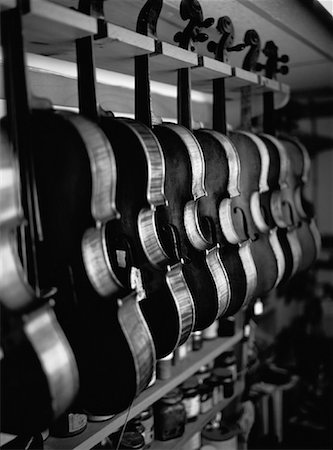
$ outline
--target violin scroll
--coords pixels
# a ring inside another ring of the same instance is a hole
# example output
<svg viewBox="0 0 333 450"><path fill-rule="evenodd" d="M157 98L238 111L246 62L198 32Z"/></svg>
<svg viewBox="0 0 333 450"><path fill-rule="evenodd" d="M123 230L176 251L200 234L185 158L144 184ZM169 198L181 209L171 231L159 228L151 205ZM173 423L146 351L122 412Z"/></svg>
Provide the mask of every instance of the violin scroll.
<svg viewBox="0 0 333 450"><path fill-rule="evenodd" d="M227 54L228 49L232 48L234 37L234 27L232 22L229 16L223 16L218 19L216 29L221 35L219 42L209 41L207 45L208 51L215 54L215 59L222 62L227 62L228 59Z"/></svg>
<svg viewBox="0 0 333 450"><path fill-rule="evenodd" d="M276 74L280 73L284 75L289 73L289 69L287 65L283 65L278 68L278 63L281 62L285 64L289 62L289 56L285 54L280 57L278 55L278 48L273 41L267 41L263 50L263 53L267 58L266 64L258 63L256 65L256 71L260 71L265 70L265 76L272 79L276 78Z"/></svg>
<svg viewBox="0 0 333 450"><path fill-rule="evenodd" d="M187 50L190 49L194 52L194 48L191 42L205 42L208 38L208 34L200 32L202 28L207 28L211 27L214 23L214 18L210 18L204 19L202 9L199 2L196 0L181 0L180 7L180 15L183 20L189 20L189 22L185 28L182 32L177 32L174 36L174 41L180 44L178 46Z"/></svg>

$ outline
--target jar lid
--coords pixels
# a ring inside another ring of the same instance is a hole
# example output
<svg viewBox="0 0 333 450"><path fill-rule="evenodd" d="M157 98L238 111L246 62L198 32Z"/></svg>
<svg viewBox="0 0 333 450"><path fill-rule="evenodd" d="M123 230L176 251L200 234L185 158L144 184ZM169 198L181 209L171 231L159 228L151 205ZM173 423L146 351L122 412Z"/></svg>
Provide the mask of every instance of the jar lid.
<svg viewBox="0 0 333 450"><path fill-rule="evenodd" d="M140 414L136 416L136 419L141 420L145 420L153 415L153 409L151 406L145 410L143 410Z"/></svg>
<svg viewBox="0 0 333 450"><path fill-rule="evenodd" d="M234 427L232 428L223 424L220 428L203 429L202 433L202 437L210 441L225 441L230 439L238 434L236 428Z"/></svg>
<svg viewBox="0 0 333 450"><path fill-rule="evenodd" d="M202 336L202 331L192 331L192 335L195 336L199 337Z"/></svg>
<svg viewBox="0 0 333 450"><path fill-rule="evenodd" d="M209 378L205 379L205 383L209 383L208 384L213 387L220 385L218 377L214 374L212 373Z"/></svg>
<svg viewBox="0 0 333 450"><path fill-rule="evenodd" d="M167 404L174 404L180 402L182 399L182 393L180 389L179 388L175 388L167 393L167 394L160 399L158 403L161 402Z"/></svg>
<svg viewBox="0 0 333 450"><path fill-rule="evenodd" d="M144 448L145 442L143 436L139 432L135 431L125 431L121 440L120 444L120 448L125 449L135 449L139 450Z"/></svg>
<svg viewBox="0 0 333 450"><path fill-rule="evenodd" d="M135 418L128 422L128 423L126 426L125 432L126 431L136 431L142 434L143 433L145 429L139 419Z"/></svg>
<svg viewBox="0 0 333 450"><path fill-rule="evenodd" d="M231 377L232 379L232 373L230 369L226 368L218 367L213 370L213 373L218 379L223 380Z"/></svg>

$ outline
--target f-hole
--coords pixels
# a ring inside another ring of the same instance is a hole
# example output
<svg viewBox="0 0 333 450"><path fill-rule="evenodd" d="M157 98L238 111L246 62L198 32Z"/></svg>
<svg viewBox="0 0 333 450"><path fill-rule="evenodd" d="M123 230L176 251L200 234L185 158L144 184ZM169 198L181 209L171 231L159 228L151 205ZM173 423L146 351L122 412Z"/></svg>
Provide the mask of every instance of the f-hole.
<svg viewBox="0 0 333 450"><path fill-rule="evenodd" d="M259 234L257 233L253 233L253 236L250 235L248 228L248 226L245 213L244 212L241 207L240 209L238 206L234 208L234 212L238 217L238 219L241 223L241 227L246 238L246 240L256 241L259 237Z"/></svg>
<svg viewBox="0 0 333 450"><path fill-rule="evenodd" d="M186 265L190 260L183 250L183 248L181 244L181 241L178 230L173 224L168 223L167 225L162 228L162 230L165 234L170 242L170 248L172 249L176 260L179 261L182 259Z"/></svg>
<svg viewBox="0 0 333 450"><path fill-rule="evenodd" d="M200 226L203 232L205 239L213 245L216 245L217 241L216 231L213 219L211 217L205 216L201 216L199 220L200 220Z"/></svg>

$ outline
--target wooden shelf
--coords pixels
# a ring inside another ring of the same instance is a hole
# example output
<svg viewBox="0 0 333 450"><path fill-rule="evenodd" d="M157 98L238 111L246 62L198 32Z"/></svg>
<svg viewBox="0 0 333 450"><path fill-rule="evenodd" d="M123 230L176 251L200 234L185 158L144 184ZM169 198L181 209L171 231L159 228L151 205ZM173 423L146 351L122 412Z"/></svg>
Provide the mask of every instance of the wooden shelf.
<svg viewBox="0 0 333 450"><path fill-rule="evenodd" d="M167 441L154 441L151 447L151 450L180 450L193 435L199 431L201 431L206 424L220 411L230 404L237 396L241 394L244 388L244 383L240 381L236 383L234 395L230 398L222 400L209 411L207 413L199 415L198 419L196 421L186 424L185 432L181 437Z"/></svg>
<svg viewBox="0 0 333 450"><path fill-rule="evenodd" d="M190 353L185 360L179 362L172 369L172 374L169 380L157 380L155 384L143 392L133 403L128 416L128 420L139 414L142 410L146 409L170 391L199 370L199 368L214 359L222 353L235 345L243 338L243 331L238 331L235 335L229 338L220 338L210 341L205 341L202 350ZM76 436L68 438L57 438L49 437L45 442L44 449L55 450L71 449L84 450L91 448L102 440L107 436L119 429L125 422L127 418L128 411L126 410L109 420L102 422L89 422L87 428L80 434Z"/></svg>
<svg viewBox="0 0 333 450"><path fill-rule="evenodd" d="M93 18L68 8L66 8L51 2L43 0L30 0L29 5L29 11L23 15L23 24L25 31L25 35L29 43L44 46L54 43L66 42L70 42L78 38L97 33L97 21ZM12 8L16 6L16 0L0 0L0 8Z"/></svg>
<svg viewBox="0 0 333 450"><path fill-rule="evenodd" d="M238 90L243 87L250 86L260 86L260 80L258 75L252 72L250 72L238 67L232 67L232 77L227 80L226 85L227 89L232 90Z"/></svg>
<svg viewBox="0 0 333 450"><path fill-rule="evenodd" d="M133 56L147 54L151 56L150 65L151 79L157 81L176 85L176 70L183 67L191 67L193 87L204 92L211 92L212 88L211 80L215 78L227 78L226 87L230 94L238 95L239 88L250 85L262 89L289 94L288 86L273 80L215 60L207 56L199 56L195 53L185 50L166 42L156 41L152 38L111 23L107 23L107 36L94 41L96 67L121 73L133 75L134 69ZM76 61L74 40L88 35L95 36L98 30L96 19L64 6L45 0L30 0L30 10L23 17L26 44L26 48L28 52L72 62ZM16 0L0 0L0 9L16 7Z"/></svg>

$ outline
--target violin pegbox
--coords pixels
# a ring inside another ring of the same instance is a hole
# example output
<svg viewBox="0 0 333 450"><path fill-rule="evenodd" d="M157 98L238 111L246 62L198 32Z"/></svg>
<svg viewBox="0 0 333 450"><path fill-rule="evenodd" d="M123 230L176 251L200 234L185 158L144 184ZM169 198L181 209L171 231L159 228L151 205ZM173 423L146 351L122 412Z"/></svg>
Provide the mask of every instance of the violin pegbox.
<svg viewBox="0 0 333 450"><path fill-rule="evenodd" d="M174 41L178 43L181 48L188 50L194 51L195 49L193 45L194 42L204 42L208 39L208 35L200 30L204 27L206 29L210 27L214 24L214 18L203 19L203 14L201 6L198 0L181 0L180 7L180 15L183 20L190 20L182 32L177 32L174 36Z"/></svg>
<svg viewBox="0 0 333 450"><path fill-rule="evenodd" d="M214 54L216 60L223 62L228 62L228 55L227 53L230 49L233 43L234 37L234 27L232 22L229 16L223 16L218 19L216 27L217 31L221 34L220 40L218 42L210 41L208 42L207 47L208 51Z"/></svg>
<svg viewBox="0 0 333 450"><path fill-rule="evenodd" d="M156 34L157 24L161 11L163 3L163 0L147 0L140 12L138 16L136 28L136 32L148 36L152 37L156 39L157 35Z"/></svg>
<svg viewBox="0 0 333 450"><path fill-rule="evenodd" d="M251 72L255 72L257 69L258 60L260 55L261 46L261 42L260 38L258 34L255 29L251 29L246 31L244 38L244 48L249 47L249 49L244 59L243 63L242 68Z"/></svg>
<svg viewBox="0 0 333 450"><path fill-rule="evenodd" d="M267 41L263 49L263 53L267 58L266 64L257 63L256 70L259 71L265 70L265 76L268 78L275 79L277 73L281 73L283 75L288 74L289 70L288 66L284 64L289 63L289 56L285 54L280 57L278 55L278 48L273 41ZM282 62L284 65L278 67L278 62Z"/></svg>

